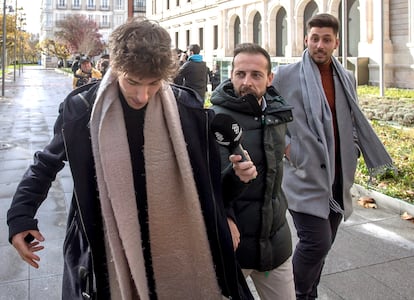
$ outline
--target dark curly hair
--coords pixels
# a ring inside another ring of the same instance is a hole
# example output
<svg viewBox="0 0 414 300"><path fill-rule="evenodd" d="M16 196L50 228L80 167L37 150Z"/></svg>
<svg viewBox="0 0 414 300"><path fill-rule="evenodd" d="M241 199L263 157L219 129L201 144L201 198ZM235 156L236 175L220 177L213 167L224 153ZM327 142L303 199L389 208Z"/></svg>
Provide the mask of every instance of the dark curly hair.
<svg viewBox="0 0 414 300"><path fill-rule="evenodd" d="M110 58L110 64L113 71L124 73L146 78L161 78L167 80L175 76L176 68L175 56L172 56L171 43L171 39L169 33L156 22L134 18L116 28L111 34L109 40Z"/></svg>

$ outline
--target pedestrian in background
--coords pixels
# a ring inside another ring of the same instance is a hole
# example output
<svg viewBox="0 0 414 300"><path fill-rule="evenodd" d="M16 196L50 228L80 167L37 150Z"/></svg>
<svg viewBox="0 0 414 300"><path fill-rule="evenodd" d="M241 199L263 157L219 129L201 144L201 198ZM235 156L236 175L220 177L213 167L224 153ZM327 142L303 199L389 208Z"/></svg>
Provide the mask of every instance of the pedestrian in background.
<svg viewBox="0 0 414 300"><path fill-rule="evenodd" d="M81 56L77 55L75 58L74 62L72 64L71 69L74 76L76 72L79 69L80 61Z"/></svg>
<svg viewBox="0 0 414 300"><path fill-rule="evenodd" d="M109 61L110 57L109 54L103 54L97 62L96 67L97 70L101 72L102 77L103 77L109 68Z"/></svg>
<svg viewBox="0 0 414 300"><path fill-rule="evenodd" d="M35 253L43 249L42 243L45 239L39 230L35 216L37 210L47 196L49 189L65 162L69 162L74 184L74 192L68 218L64 248L63 299L220 299L224 296L230 299L253 299L236 260L221 197L219 153L212 133L207 129L213 114L203 108L193 90L168 84L177 69L170 47L171 43L169 33L155 22L133 20L113 30L109 41L111 68L103 80L72 91L61 105L52 140L43 150L35 153L34 160L20 182L7 215L10 241L23 259L33 267L38 268L40 257ZM253 178L250 169L246 171L237 168L236 173L247 181Z"/></svg>
<svg viewBox="0 0 414 300"><path fill-rule="evenodd" d="M261 300L295 300L295 294L291 258L292 252L292 245L291 234L286 217L287 205L285 196L281 188L281 182L283 174L283 166L282 162L285 142L286 124L292 120L291 108L271 85L273 77L269 53L257 44L245 43L235 47L232 65L231 78L225 81L214 90L211 97L212 109L217 113L231 115L240 125L243 130L242 144L257 169L258 174L256 178L247 185L239 180L237 176L227 179L223 179L223 198L226 202L227 214L237 258L246 277L251 276ZM222 153L221 159L223 171L230 167L227 161L229 153L227 147L221 147ZM237 155L238 161L242 157Z"/></svg>
<svg viewBox="0 0 414 300"><path fill-rule="evenodd" d="M85 56L79 59L80 68L76 71L74 76L73 79L73 89L84 85L92 82L98 80L102 79L102 75L100 71L92 66L92 64L89 57Z"/></svg>
<svg viewBox="0 0 414 300"><path fill-rule="evenodd" d="M215 64L214 64L213 68L209 73L209 80L212 87L212 90L213 92L220 83L221 82L220 67L218 63L217 63Z"/></svg>
<svg viewBox="0 0 414 300"><path fill-rule="evenodd" d="M339 226L343 218L347 219L352 214L352 199L350 190L354 182L354 177L358 157L362 152L369 171L377 171L392 165L392 161L381 142L358 107L355 78L340 63L332 54L339 44L338 36L339 22L333 15L323 13L314 16L307 22L307 34L304 40L306 46L300 62L294 64L280 66L276 69L273 84L280 93L294 107L293 111L294 121L288 125L287 143L285 151L283 186L299 239L293 257L294 274L297 299L314 299L318 297L317 290L325 259L334 241Z"/></svg>
<svg viewBox="0 0 414 300"><path fill-rule="evenodd" d="M188 58L187 59L180 68L177 75L174 80L174 83L190 88L196 91L200 96L202 100L201 100L204 104L204 99L207 89L208 73L208 69L206 64L203 60L203 58L200 54L200 46L197 44L193 44L188 46L187 51Z"/></svg>

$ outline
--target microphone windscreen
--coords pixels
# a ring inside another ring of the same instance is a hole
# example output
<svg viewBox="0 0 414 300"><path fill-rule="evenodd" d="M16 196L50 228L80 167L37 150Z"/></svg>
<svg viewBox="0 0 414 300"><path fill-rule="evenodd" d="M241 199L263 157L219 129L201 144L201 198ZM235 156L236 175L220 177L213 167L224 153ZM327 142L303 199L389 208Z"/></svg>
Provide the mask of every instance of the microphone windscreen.
<svg viewBox="0 0 414 300"><path fill-rule="evenodd" d="M238 123L232 116L225 114L216 114L211 123L210 127L214 134L217 142L221 145L225 146L231 149L233 149L239 145L242 135L242 128Z"/></svg>

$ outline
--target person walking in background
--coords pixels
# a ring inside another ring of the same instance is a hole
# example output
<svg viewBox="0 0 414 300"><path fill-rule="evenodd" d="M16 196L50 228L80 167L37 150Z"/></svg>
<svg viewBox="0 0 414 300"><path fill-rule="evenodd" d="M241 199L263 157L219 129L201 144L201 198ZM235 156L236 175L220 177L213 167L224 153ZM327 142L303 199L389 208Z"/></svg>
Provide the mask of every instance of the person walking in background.
<svg viewBox="0 0 414 300"><path fill-rule="evenodd" d="M73 75L75 75L77 70L79 69L80 61L81 56L79 55L78 54L75 58L74 62L72 64L71 68Z"/></svg>
<svg viewBox="0 0 414 300"><path fill-rule="evenodd" d="M220 67L218 63L214 64L213 68L209 73L209 78L212 88L212 90L213 92L220 83L221 81L220 71Z"/></svg>
<svg viewBox="0 0 414 300"><path fill-rule="evenodd" d="M199 94L204 104L204 99L207 89L208 73L208 69L203 59L202 55L200 55L200 48L198 44L193 44L187 47L187 53L188 57L187 59L180 68L177 75L174 80L174 83L180 85L190 88L194 90Z"/></svg>
<svg viewBox="0 0 414 300"><path fill-rule="evenodd" d="M204 109L193 90L168 83L176 72L176 63L170 48L171 40L168 32L156 22L132 20L116 28L111 34L109 41L111 68L102 81L80 87L69 94L62 104L54 129L54 137L44 150L35 153L34 162L27 170L18 186L8 213L9 239L20 255L31 266L38 268L40 259L36 252L41 251L45 239L39 230L35 216L37 210L44 200L58 172L63 168L65 161L69 162L74 184L74 191L67 223L67 231L64 243L63 299L220 299L224 296L230 299L253 299L236 259L221 196L221 175L219 153L213 133L207 128L214 113ZM239 168L233 171L246 181L252 180L254 173Z"/></svg>
<svg viewBox="0 0 414 300"><path fill-rule="evenodd" d="M182 49L176 48L174 50L176 53L177 63L178 67L180 67L187 61L188 57L186 52L181 50Z"/></svg>
<svg viewBox="0 0 414 300"><path fill-rule="evenodd" d="M256 167L258 175L255 179L246 185L235 176L223 179L223 198L226 204L229 225L232 233L234 246L238 260L246 277L250 275L262 300L290 300L295 299L293 275L291 259L292 249L291 233L286 217L287 205L285 196L280 186L283 174L283 166L282 162L285 142L286 124L292 120L291 108L271 85L272 77L270 55L258 45L247 43L238 45L234 51L231 74L231 78L223 82L213 91L211 99L212 105L211 109L217 114L226 114L232 116L240 125L243 130L242 144ZM221 158L223 171L229 168L228 159L229 151L223 145ZM240 162L241 156L235 155ZM238 160L232 159L233 163Z"/></svg>
<svg viewBox="0 0 414 300"><path fill-rule="evenodd" d="M110 58L109 54L103 54L98 61L96 65L96 69L101 72L102 77L103 77L109 68L109 58Z"/></svg>
<svg viewBox="0 0 414 300"><path fill-rule="evenodd" d="M80 65L79 69L75 72L75 74L73 78L73 89L79 87L97 80L102 79L102 75L100 71L94 68L91 63L90 58L86 56L85 56L81 58L80 59L79 63Z"/></svg>
<svg viewBox="0 0 414 300"><path fill-rule="evenodd" d="M374 172L392 166L392 161L381 142L358 107L355 80L351 73L344 69L332 54L339 44L338 36L339 22L334 16L326 13L313 16L307 23L307 34L304 40L306 46L300 62L289 65L280 66L276 69L273 84L283 97L294 107L293 111L294 121L288 125L287 142L285 152L283 186L299 239L293 257L294 274L297 299L316 299L318 286L325 259L335 239L337 231L342 219L346 219L352 214L352 201L350 189L353 184L358 158L362 152L369 171Z"/></svg>

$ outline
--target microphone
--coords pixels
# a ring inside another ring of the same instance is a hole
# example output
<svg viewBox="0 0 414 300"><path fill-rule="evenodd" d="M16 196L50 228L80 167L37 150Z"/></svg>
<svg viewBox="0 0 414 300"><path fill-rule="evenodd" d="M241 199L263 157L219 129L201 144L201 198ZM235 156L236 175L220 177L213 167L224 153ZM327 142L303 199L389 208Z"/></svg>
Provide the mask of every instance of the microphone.
<svg viewBox="0 0 414 300"><path fill-rule="evenodd" d="M232 116L225 114L216 114L211 123L210 127L214 134L216 139L217 143L229 149L230 153L239 155L243 156L241 161L247 161L251 159L247 156L240 142L242 138L242 134L243 130L236 120Z"/></svg>

